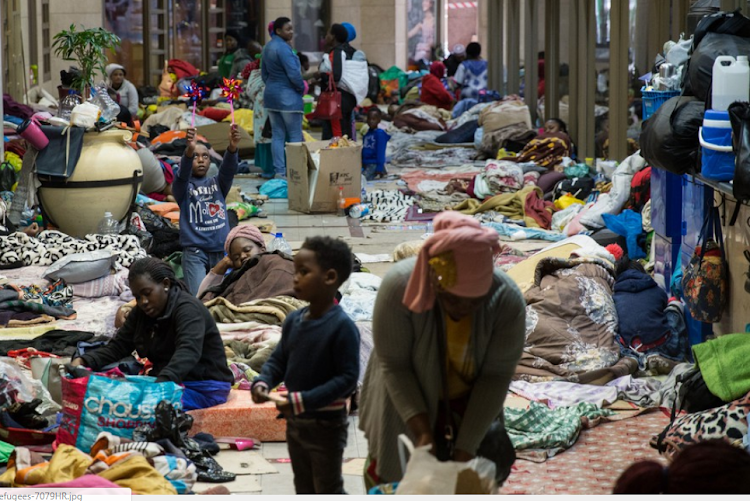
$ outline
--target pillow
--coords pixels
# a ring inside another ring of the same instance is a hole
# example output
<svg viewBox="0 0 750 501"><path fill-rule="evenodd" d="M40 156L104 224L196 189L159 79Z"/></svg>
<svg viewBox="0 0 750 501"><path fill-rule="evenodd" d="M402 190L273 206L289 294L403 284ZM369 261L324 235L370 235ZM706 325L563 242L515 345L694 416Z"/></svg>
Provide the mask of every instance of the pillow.
<svg viewBox="0 0 750 501"><path fill-rule="evenodd" d="M104 249L91 252L71 254L60 259L47 269L42 277L52 282L62 278L67 284L74 284L91 281L102 277L109 274L111 269L118 258L111 250Z"/></svg>
<svg viewBox="0 0 750 501"><path fill-rule="evenodd" d="M86 298L94 298L111 296L118 297L122 295L125 291L129 291L128 283L127 279L128 275L128 270L124 269L115 274L109 274L93 280L76 284L73 287L73 292L75 296Z"/></svg>

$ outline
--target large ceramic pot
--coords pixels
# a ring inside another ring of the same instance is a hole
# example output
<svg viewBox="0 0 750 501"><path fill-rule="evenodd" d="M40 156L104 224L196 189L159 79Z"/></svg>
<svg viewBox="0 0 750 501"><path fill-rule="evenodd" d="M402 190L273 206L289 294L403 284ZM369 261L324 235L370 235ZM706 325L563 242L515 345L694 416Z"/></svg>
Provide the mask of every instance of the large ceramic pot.
<svg viewBox="0 0 750 501"><path fill-rule="evenodd" d="M111 212L114 218L121 221L126 217L142 182L143 174L140 158L134 150L126 144L132 139L132 132L117 130L116 131L92 132L84 134L83 145L80 157L71 176L65 180L47 177L40 177L41 186L38 190L38 196L45 216L49 223L57 227L63 232L75 237L82 237L90 233L96 233L98 224L106 212Z"/></svg>

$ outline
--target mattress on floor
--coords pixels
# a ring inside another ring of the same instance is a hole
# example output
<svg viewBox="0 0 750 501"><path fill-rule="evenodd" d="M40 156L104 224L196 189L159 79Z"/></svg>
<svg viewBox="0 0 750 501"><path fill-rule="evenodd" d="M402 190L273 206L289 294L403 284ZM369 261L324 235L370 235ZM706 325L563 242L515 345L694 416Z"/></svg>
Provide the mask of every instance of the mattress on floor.
<svg viewBox="0 0 750 501"><path fill-rule="evenodd" d="M255 438L263 442L282 442L286 440L286 419L276 419L279 414L274 403L255 404L252 400L250 391L244 390L231 390L228 401L224 404L206 409L188 411L194 417L194 424L189 434L193 435L200 432L205 432L217 437L248 437Z"/></svg>

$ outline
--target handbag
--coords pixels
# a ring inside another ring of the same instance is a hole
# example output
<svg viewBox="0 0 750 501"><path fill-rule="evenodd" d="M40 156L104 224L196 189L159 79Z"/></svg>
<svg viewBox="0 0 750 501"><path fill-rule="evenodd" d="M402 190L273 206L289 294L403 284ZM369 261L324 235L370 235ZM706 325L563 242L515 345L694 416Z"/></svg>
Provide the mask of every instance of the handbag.
<svg viewBox="0 0 750 501"><path fill-rule="evenodd" d="M342 117L342 97L335 84L332 74L329 74L329 83L328 90L321 92L316 108L310 115L309 117L324 120L340 120Z"/></svg>
<svg viewBox="0 0 750 501"><path fill-rule="evenodd" d="M703 322L709 323L720 322L723 310L728 300L728 269L724 247L719 213L717 207L711 207L704 221L694 253L684 273L682 284L683 288L684 298L693 319Z"/></svg>

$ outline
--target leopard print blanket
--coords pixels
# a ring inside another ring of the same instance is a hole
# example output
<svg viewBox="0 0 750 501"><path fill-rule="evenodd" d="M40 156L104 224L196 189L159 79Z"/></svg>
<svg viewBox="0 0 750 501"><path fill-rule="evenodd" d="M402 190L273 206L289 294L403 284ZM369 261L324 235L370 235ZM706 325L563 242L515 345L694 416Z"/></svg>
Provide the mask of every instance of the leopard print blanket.
<svg viewBox="0 0 750 501"><path fill-rule="evenodd" d="M137 259L147 257L147 253L141 246L137 237L133 235L105 235L89 234L83 239L77 239L58 231L48 230L42 232L36 237L31 237L20 231L7 236L0 237L0 269L15 267L21 262L23 266L49 266L66 255L87 252L104 249L112 250L117 257L117 264L127 268Z"/></svg>

